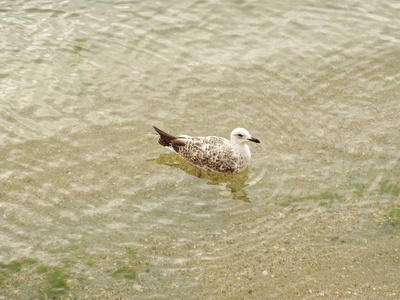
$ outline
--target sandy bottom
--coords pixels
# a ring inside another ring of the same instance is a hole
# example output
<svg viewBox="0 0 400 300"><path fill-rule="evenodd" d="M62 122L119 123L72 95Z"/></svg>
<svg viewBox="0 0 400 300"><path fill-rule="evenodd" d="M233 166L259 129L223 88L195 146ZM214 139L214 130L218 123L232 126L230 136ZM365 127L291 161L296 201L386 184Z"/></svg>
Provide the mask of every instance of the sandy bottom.
<svg viewBox="0 0 400 300"><path fill-rule="evenodd" d="M400 229L390 222L385 214L377 215L373 208L377 203L371 203L371 213L364 202L362 213L357 213L360 203L342 203L348 208L342 213L336 210L335 204L322 208L299 207L295 210L288 208L265 206L265 210L249 211L244 214L229 216L233 219L228 227L212 231L201 229L189 239L182 241L175 239L149 238L147 247L137 248L138 254L132 263L137 271L137 278L133 279L83 278L79 270L69 276L67 283L69 291L47 298L52 299L400 299ZM42 277L34 272L28 270L15 277L4 280L0 299L47 299L39 289L32 289ZM101 255L94 270L99 270L113 272L119 253ZM283 225L278 228L274 227L278 222ZM33 292L33 298L28 297Z"/></svg>

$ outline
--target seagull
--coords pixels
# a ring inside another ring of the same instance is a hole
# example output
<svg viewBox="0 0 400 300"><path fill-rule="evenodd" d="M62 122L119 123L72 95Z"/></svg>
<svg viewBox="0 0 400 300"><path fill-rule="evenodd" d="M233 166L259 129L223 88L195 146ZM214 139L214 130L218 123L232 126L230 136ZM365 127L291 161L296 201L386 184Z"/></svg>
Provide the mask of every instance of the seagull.
<svg viewBox="0 0 400 300"><path fill-rule="evenodd" d="M250 142L261 143L258 139L251 136L249 132L243 128L237 128L232 131L230 140L222 137L211 136L201 137L193 137L185 135L174 136L169 134L154 126L153 127L160 136L158 143L163 146L168 148L176 153L193 165L202 169L213 172L234 174L242 172L249 165L251 158L251 152L246 142Z"/></svg>

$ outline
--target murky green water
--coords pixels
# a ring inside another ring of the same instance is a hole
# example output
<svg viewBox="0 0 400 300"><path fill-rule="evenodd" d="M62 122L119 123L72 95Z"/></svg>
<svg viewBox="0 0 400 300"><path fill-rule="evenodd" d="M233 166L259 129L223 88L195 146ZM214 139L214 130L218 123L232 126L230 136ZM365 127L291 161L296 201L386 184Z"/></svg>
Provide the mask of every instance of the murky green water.
<svg viewBox="0 0 400 300"><path fill-rule="evenodd" d="M398 299L400 295L400 105L400 17L400 4L393 0L371 1L253 1L67 1L58 2L34 1L2 1L0 7L0 167L0 299L312 299L327 298ZM251 146L253 159L251 169L235 177L204 173L199 179L197 170L159 146L152 124L174 134L229 136L233 127L245 127L262 142Z"/></svg>

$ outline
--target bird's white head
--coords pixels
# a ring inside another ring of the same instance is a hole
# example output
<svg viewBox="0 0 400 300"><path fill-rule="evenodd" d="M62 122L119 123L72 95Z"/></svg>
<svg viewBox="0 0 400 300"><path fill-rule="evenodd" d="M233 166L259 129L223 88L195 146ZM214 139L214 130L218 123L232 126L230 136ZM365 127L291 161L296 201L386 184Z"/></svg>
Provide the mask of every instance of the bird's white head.
<svg viewBox="0 0 400 300"><path fill-rule="evenodd" d="M246 129L242 128L237 128L233 130L231 134L231 140L232 144L244 144L248 142L249 141L257 143L261 143L260 142L257 138L252 137L248 131Z"/></svg>

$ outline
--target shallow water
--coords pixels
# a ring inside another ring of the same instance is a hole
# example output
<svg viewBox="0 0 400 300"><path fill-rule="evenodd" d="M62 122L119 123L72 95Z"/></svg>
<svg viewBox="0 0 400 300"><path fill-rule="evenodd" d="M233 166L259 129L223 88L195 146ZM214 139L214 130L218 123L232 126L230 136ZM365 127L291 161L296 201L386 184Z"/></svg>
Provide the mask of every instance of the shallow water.
<svg viewBox="0 0 400 300"><path fill-rule="evenodd" d="M3 1L0 6L1 53L0 92L0 298L11 299L77 298L82 299L201 299L330 298L399 299L400 221L392 215L400 206L399 66L400 62L400 5L395 1L337 1L333 4L302 0L286 4L279 1L165 1L161 2L111 1L63 1L56 3L44 1ZM234 127L246 127L262 144L252 144L252 165L244 174L226 176L200 172L158 145L153 124L173 134L228 136Z"/></svg>

